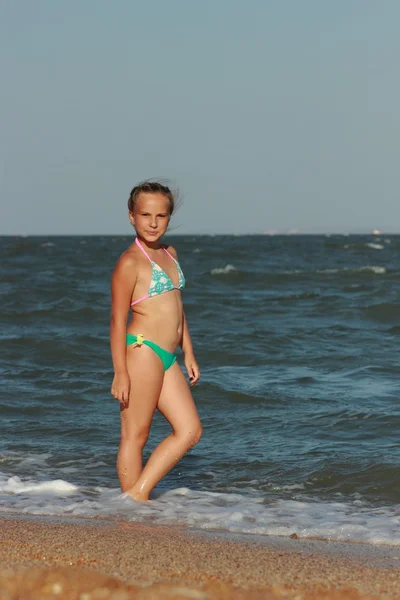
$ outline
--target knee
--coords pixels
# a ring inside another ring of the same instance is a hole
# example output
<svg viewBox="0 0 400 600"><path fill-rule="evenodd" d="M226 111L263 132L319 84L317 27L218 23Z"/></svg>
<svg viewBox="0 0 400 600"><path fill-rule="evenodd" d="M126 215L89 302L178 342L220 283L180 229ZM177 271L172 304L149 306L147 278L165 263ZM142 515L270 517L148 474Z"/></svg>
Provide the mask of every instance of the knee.
<svg viewBox="0 0 400 600"><path fill-rule="evenodd" d="M191 448L195 446L200 440L202 435L202 427L200 422L198 422L190 428L188 433L187 436L187 440L189 448Z"/></svg>
<svg viewBox="0 0 400 600"><path fill-rule="evenodd" d="M121 431L121 442L134 446L138 448L143 449L147 442L149 435L149 428L140 428L136 429L127 431Z"/></svg>

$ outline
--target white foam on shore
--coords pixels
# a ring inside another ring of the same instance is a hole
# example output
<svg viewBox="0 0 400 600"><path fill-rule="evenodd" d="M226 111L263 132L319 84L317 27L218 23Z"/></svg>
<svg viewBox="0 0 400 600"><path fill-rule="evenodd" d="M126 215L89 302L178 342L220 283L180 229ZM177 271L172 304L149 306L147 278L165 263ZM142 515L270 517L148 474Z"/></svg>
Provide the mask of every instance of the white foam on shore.
<svg viewBox="0 0 400 600"><path fill-rule="evenodd" d="M0 512L19 512L29 514L92 517L104 517L141 522L148 520L158 524L180 524L198 529L263 535L288 536L295 533L301 538L319 538L339 541L368 542L374 544L400 545L400 510L399 506L375 507L359 498L351 502L329 502L312 499L296 500L273 500L253 490L245 494L207 492L181 488L165 492L155 491L153 500L147 503L136 503L117 489L78 486L63 480L38 481L31 479L22 479L16 476L8 477L0 473Z"/></svg>
<svg viewBox="0 0 400 600"><path fill-rule="evenodd" d="M56 495L60 493L68 493L76 491L78 489L75 485L60 479L51 481L33 482L22 482L18 476L14 476L9 478L3 486L0 486L0 491L4 491L5 493L18 494L52 494Z"/></svg>

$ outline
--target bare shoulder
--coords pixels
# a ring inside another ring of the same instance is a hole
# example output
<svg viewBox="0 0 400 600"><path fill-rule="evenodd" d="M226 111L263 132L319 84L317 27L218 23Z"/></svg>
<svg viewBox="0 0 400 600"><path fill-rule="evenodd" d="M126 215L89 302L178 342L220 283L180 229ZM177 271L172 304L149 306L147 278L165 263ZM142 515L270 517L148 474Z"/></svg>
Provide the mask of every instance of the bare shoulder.
<svg viewBox="0 0 400 600"><path fill-rule="evenodd" d="M126 274L136 275L137 266L138 262L138 258L136 253L132 247L130 247L124 251L120 257L117 262L114 270L114 274L124 275Z"/></svg>
<svg viewBox="0 0 400 600"><path fill-rule="evenodd" d="M165 249L175 258L177 258L177 252L175 248L173 246L169 245L164 245Z"/></svg>

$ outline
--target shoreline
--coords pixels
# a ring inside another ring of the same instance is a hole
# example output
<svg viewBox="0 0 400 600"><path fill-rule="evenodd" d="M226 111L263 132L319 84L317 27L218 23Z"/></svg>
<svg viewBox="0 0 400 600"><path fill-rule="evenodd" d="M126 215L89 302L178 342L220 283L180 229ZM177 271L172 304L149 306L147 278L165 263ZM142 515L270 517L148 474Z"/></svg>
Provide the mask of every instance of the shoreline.
<svg viewBox="0 0 400 600"><path fill-rule="evenodd" d="M400 547L299 538L295 539L208 531L198 531L170 525L164 526L122 521L68 517L51 517L6 513L0 515L0 575L8 592L7 598L17 598L23 591L24 597L41 598L33 591L52 582L54 594L46 597L56 597L60 584L63 590L62 598L94 599L93 590L86 589L91 585L104 588L103 598L200 598L208 599L282 598L302 600L321 599L356 599L383 598L392 599L400 597ZM172 591L179 586L180 595Z"/></svg>
<svg viewBox="0 0 400 600"><path fill-rule="evenodd" d="M37 521L72 524L84 524L92 526L108 524L111 526L115 525L128 524L156 528L168 528L173 531L185 532L196 537L205 539L218 538L222 541L242 543L246 545L275 546L287 550L294 549L296 544L305 543L304 549L311 551L313 545L320 545L320 549L327 552L342 555L357 557L363 555L373 558L384 557L386 552L393 554L400 562L400 544L375 543L362 540L335 540L319 537L299 537L295 531L290 535L273 535L250 532L235 532L219 529L201 529L186 524L172 523L161 524L156 522L142 520L138 521L128 521L107 516L97 516L93 517L82 515L54 514L37 514L14 511L0 511L0 524L3 519Z"/></svg>

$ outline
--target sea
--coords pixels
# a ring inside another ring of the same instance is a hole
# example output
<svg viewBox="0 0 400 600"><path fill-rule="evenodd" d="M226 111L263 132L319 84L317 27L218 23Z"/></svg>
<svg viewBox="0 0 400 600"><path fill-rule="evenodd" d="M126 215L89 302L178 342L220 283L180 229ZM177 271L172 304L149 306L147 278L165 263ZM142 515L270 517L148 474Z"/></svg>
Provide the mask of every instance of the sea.
<svg viewBox="0 0 400 600"><path fill-rule="evenodd" d="M196 530L222 531L228 535L279 536L400 545L400 235L337 235L171 236L165 239L176 247L188 284L182 295L202 379L192 390L203 425L203 438L156 487L149 502L139 504L121 495L115 465L119 439L119 403L109 394L113 375L109 344L110 278L118 257L134 239L128 236L0 237L0 514L47 515L177 525ZM170 425L157 412L144 457L170 432Z"/></svg>

